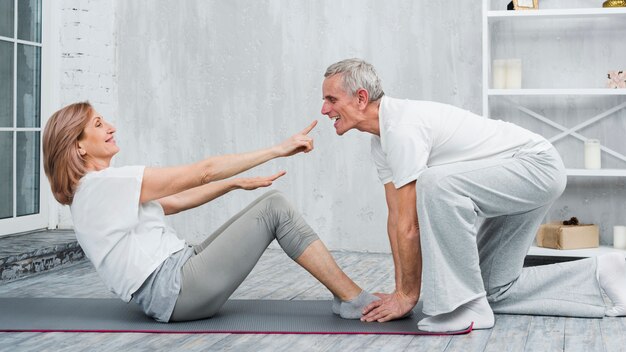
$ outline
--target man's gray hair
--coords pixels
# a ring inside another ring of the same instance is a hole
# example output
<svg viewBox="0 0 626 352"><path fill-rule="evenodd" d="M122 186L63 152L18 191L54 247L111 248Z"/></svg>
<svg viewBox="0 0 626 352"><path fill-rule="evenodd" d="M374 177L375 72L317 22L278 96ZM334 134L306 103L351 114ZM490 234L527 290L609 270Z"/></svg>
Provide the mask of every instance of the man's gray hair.
<svg viewBox="0 0 626 352"><path fill-rule="evenodd" d="M328 67L324 75L325 78L338 74L341 74L343 79L344 90L352 95L355 95L358 89L364 89L368 91L369 95L369 101L373 102L381 99L384 94L380 79L372 65L361 59L355 58L351 59L346 59L333 64Z"/></svg>

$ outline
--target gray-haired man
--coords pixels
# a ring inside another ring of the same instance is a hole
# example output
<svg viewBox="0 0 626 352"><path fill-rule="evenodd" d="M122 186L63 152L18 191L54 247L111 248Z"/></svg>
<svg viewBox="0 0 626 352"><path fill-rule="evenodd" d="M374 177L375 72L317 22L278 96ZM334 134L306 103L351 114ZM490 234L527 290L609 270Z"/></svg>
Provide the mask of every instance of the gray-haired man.
<svg viewBox="0 0 626 352"><path fill-rule="evenodd" d="M475 329L491 328L494 323L493 312L590 317L625 315L626 311L626 264L622 255L610 255L567 263L523 269L523 261L538 227L552 204L563 192L566 182L565 170L559 154L546 139L511 123L488 119L449 105L425 101L400 100L385 96L374 67L361 59L347 59L331 65L325 73L322 114L332 118L338 136L352 129L372 134L372 156L385 189L388 210L388 233L394 261L396 288L392 294L376 294L383 299L370 303L364 310L362 320L383 322L404 316L423 297L423 312L431 316L418 322L419 329L439 332L465 329L472 323ZM606 291L615 305L606 310L599 287ZM477 230L476 225L481 217L483 221Z"/></svg>

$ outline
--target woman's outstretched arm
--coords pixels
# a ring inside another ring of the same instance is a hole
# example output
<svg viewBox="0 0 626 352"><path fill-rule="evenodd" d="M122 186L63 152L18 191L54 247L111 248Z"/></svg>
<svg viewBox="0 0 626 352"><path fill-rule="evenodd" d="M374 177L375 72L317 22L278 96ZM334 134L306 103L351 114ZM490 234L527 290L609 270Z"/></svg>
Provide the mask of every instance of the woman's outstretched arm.
<svg viewBox="0 0 626 352"><path fill-rule="evenodd" d="M224 180L214 182L187 190L173 195L158 199L158 201L163 208L165 215L169 215L197 207L213 200L235 189L253 190L262 187L267 187L272 185L273 181L283 176L286 172L282 171L274 175L266 177L240 178Z"/></svg>
<svg viewBox="0 0 626 352"><path fill-rule="evenodd" d="M313 139L307 135L316 125L318 121L314 121L308 127L279 144L271 147L251 152L211 157L195 163L176 167L158 168L146 168L144 172L140 199L141 203L174 195L212 182L226 179L278 157L284 157L294 155L301 152L310 152L313 148Z"/></svg>

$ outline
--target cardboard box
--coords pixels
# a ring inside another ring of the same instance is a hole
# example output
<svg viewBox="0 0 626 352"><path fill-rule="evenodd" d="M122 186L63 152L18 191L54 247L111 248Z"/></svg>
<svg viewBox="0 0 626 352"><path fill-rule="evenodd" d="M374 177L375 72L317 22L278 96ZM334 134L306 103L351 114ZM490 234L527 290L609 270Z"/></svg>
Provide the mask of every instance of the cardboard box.
<svg viewBox="0 0 626 352"><path fill-rule="evenodd" d="M597 225L590 224L568 225L563 225L562 222L555 222L541 225L538 231L536 238L537 245L541 247L557 249L569 249L594 248L599 246L599 229Z"/></svg>

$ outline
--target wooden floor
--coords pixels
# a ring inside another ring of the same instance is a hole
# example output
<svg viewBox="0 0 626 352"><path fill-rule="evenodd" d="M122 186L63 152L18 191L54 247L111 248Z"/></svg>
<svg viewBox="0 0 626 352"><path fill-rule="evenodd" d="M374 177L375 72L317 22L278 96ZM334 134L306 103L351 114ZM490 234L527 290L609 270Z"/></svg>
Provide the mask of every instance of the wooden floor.
<svg viewBox="0 0 626 352"><path fill-rule="evenodd" d="M262 335L103 333L0 333L0 351L179 351L462 351L626 351L626 318L585 319L527 316L497 315L495 327L490 330L475 331L467 335L451 337L350 335ZM270 249L264 254L256 268L236 292L233 298L248 299L331 299L330 294L318 283L280 251ZM84 261L78 264L52 272L14 281L0 285L0 297L83 297L100 298L113 297L102 284L89 262ZM393 286L392 261L390 255L365 253L335 252L334 256L345 271L362 287L371 291L390 291Z"/></svg>

